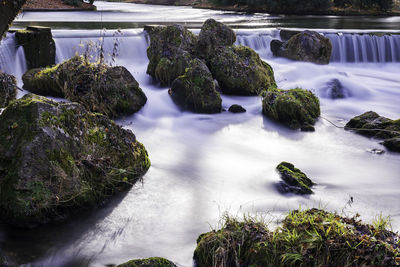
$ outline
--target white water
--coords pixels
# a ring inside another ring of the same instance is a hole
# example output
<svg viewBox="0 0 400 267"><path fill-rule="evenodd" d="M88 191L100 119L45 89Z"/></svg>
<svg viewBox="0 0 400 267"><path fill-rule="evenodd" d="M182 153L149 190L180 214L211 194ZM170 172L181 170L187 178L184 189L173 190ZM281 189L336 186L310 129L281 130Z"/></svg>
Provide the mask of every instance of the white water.
<svg viewBox="0 0 400 267"><path fill-rule="evenodd" d="M21 78L23 74L27 71L27 65L25 60L25 56L23 48L21 46L17 46L16 41L14 37L15 34L11 33L7 33L7 35L4 39L0 41L0 71L13 75L17 78L18 82L21 83Z"/></svg>
<svg viewBox="0 0 400 267"><path fill-rule="evenodd" d="M120 39L118 63L128 68L138 81L148 98L147 104L137 114L117 121L133 131L148 150L153 165L143 179L143 184L137 184L127 193L98 211L61 225L45 227L28 233L0 233L0 240L3 250L16 252L28 259L33 256L36 266L77 266L81 265L100 266L111 263L118 264L130 259L157 256L169 258L181 266L192 266L192 256L198 235L218 225L218 219L225 210L234 215L269 212L273 219L280 218L284 212L300 207L321 207L352 215L358 211L366 221L372 221L376 214L391 215L393 228L400 231L400 176L399 154L387 152L381 156L366 152L373 148L385 149L378 142L334 127L323 119L319 119L314 133L306 133L290 130L263 117L261 113L261 100L257 97L241 97L223 96L223 105L226 109L233 103L242 104L248 111L243 114L224 113L212 115L201 115L180 111L170 98L166 88L161 88L145 73L148 61L146 55L147 40L141 30L126 30ZM238 42L254 48L273 67L279 87L286 89L300 86L314 91L321 99L322 116L341 126L353 116L372 110L391 118L400 118L400 88L399 63L334 63L324 66L273 58L269 51L269 42L272 36L277 37L276 30L242 30L238 32ZM274 185L280 180L274 167L282 161L292 162L306 173L318 184L313 195L306 197L291 195L280 195ZM71 57L82 42L98 40L99 31L63 31L54 31L58 61ZM345 99L332 100L326 97L326 83L336 78L340 80L351 96ZM114 42L110 31L105 39L105 47L110 51ZM345 206L351 195L354 199L352 206ZM29 247L26 252L21 247Z"/></svg>

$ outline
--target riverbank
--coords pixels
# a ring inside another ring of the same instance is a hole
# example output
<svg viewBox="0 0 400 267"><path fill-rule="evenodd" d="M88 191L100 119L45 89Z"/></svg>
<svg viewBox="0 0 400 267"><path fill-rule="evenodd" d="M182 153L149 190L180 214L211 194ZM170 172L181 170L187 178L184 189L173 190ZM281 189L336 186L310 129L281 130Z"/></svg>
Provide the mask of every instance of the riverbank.
<svg viewBox="0 0 400 267"><path fill-rule="evenodd" d="M97 10L95 6L87 3L82 2L79 6L75 6L66 4L61 0L28 0L23 7L23 11L61 11L59 10L68 11L93 10Z"/></svg>

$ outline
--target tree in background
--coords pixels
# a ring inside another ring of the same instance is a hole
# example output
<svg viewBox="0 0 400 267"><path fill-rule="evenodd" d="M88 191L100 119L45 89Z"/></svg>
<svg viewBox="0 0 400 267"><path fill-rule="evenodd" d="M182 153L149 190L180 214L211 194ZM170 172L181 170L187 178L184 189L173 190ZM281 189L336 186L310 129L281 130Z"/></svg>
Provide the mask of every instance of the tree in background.
<svg viewBox="0 0 400 267"><path fill-rule="evenodd" d="M8 29L10 25L16 16L19 12L26 0L12 0L14 1L8 0L0 0L0 39L2 38L4 34Z"/></svg>

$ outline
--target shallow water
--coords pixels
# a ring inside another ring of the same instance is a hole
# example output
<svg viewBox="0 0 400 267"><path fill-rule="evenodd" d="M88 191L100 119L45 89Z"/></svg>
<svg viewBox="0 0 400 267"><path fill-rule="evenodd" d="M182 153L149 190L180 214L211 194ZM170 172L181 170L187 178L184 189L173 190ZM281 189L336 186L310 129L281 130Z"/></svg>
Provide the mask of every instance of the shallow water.
<svg viewBox="0 0 400 267"><path fill-rule="evenodd" d="M0 227L0 248L24 263L37 266L104 266L108 264L118 264L130 259L157 256L169 258L181 266L192 266L192 257L198 235L218 226L218 220L224 212L235 215L250 214L263 214L272 222L278 221L288 209L320 207L348 215L359 213L369 223L380 213L391 216L393 229L400 230L400 176L400 154L386 151L383 155L372 154L367 151L374 148L384 149L377 140L369 139L333 126L330 121L341 127L353 116L372 110L391 118L400 118L400 78L400 63L360 63L338 62L323 66L274 58L269 51L269 41L277 36L276 29L241 30L237 32L239 43L245 43L255 49L273 67L278 86L285 89L297 87L310 89L320 97L322 116L317 123L315 132L307 133L290 130L263 117L261 113L261 99L257 97L244 97L222 96L225 110L233 103L240 104L248 110L244 114L234 114L227 112L211 115L202 115L180 111L170 98L166 88L161 88L145 73L148 61L146 56L147 38L141 29L123 30L117 63L128 68L138 81L148 98L147 104L135 115L120 119L118 123L133 131L149 152L152 166L143 178L143 183L138 183L126 194L118 196L97 210L78 215L66 222L25 231ZM282 195L275 189L279 178L274 168L282 161L292 162L306 173L318 184L311 196ZM57 61L67 59L80 49L79 44L91 40L95 43L99 37L99 31L89 30L55 30L54 34L57 48ZM332 100L328 96L326 84L333 79L339 79L347 91L349 98ZM108 30L105 46L109 52L114 42L113 32ZM347 205L351 196L355 203ZM185 14L186 8L174 8L181 11Z"/></svg>

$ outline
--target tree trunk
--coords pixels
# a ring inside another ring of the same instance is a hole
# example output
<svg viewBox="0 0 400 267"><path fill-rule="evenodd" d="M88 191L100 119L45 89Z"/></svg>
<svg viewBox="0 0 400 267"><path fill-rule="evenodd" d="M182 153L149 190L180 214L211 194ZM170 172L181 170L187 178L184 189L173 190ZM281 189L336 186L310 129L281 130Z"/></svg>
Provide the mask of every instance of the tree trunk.
<svg viewBox="0 0 400 267"><path fill-rule="evenodd" d="M2 38L4 34L8 29L11 23L19 12L26 0L0 0L0 39Z"/></svg>

